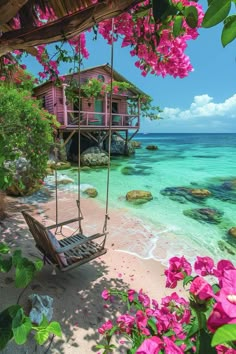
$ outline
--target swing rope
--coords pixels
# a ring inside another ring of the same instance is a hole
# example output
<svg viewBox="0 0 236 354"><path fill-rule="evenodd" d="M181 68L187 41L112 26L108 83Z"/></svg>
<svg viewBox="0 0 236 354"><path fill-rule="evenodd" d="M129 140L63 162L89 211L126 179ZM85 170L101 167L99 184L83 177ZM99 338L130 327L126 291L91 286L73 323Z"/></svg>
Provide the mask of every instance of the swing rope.
<svg viewBox="0 0 236 354"><path fill-rule="evenodd" d="M113 75L114 55L114 20L112 17L112 22L111 37L112 35L111 42L111 74L110 89L110 93L109 102L110 100L109 106L110 110L109 115L109 125L108 146L108 160L107 177L106 196L105 217L103 228L103 233L107 233L107 227L108 221L110 218L108 213L109 209L109 197L110 181L110 177L111 157L111 140L112 136L111 132L112 122L112 103L113 83ZM104 244L106 240L106 235L105 237Z"/></svg>

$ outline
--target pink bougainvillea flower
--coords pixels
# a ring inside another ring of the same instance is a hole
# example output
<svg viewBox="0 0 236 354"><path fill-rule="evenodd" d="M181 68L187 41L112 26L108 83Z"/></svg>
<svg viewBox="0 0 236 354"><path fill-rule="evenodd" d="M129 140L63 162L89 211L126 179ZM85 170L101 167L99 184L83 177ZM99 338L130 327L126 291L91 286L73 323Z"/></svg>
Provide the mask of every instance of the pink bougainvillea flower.
<svg viewBox="0 0 236 354"><path fill-rule="evenodd" d="M138 349L137 348L136 354L158 354L163 347L163 344L160 338L159 338L155 336L152 337L144 340L144 341Z"/></svg>
<svg viewBox="0 0 236 354"><path fill-rule="evenodd" d="M217 353L218 354L236 354L236 350L232 348L225 347L224 345L220 345L216 347Z"/></svg>
<svg viewBox="0 0 236 354"><path fill-rule="evenodd" d="M207 300L215 296L214 295L211 285L206 282L204 278L198 276L192 281L189 292L201 300Z"/></svg>
<svg viewBox="0 0 236 354"><path fill-rule="evenodd" d="M111 329L112 329L113 325L111 321L109 320L103 324L98 330L99 333L103 335L103 334Z"/></svg>
<svg viewBox="0 0 236 354"><path fill-rule="evenodd" d="M225 324L227 324L236 323L236 318L233 319L226 315L220 303L216 303L218 304L215 304L212 312L208 319L207 324L208 327L210 331L215 332L216 329L221 326Z"/></svg>
<svg viewBox="0 0 236 354"><path fill-rule="evenodd" d="M149 307L150 305L150 298L145 294L144 294L142 289L141 289L138 294L138 299L140 302L141 303L142 303L144 307Z"/></svg>
<svg viewBox="0 0 236 354"><path fill-rule="evenodd" d="M106 289L104 289L102 293L102 298L105 300L109 300L111 296L110 297L110 292Z"/></svg>
<svg viewBox="0 0 236 354"><path fill-rule="evenodd" d="M182 347L178 347L170 338L166 337L164 337L164 340L163 338L165 345L165 353L174 354L184 354L184 348Z"/></svg>
<svg viewBox="0 0 236 354"><path fill-rule="evenodd" d="M211 275L213 274L214 262L212 258L208 257L201 257L197 256L197 259L195 263L194 264L194 268L196 273L202 276Z"/></svg>
<svg viewBox="0 0 236 354"><path fill-rule="evenodd" d="M120 315L117 319L117 323L119 326L120 330L127 333L131 333L131 331L134 325L135 321L135 317L128 314L122 314L124 315Z"/></svg>
<svg viewBox="0 0 236 354"><path fill-rule="evenodd" d="M143 330L147 325L148 319L145 313L144 313L140 310L139 309L136 313L136 321L137 327L141 330Z"/></svg>
<svg viewBox="0 0 236 354"><path fill-rule="evenodd" d="M167 278L166 283L166 287L171 288L175 288L179 280L183 280L186 275L190 275L192 271L192 268L190 263L186 260L184 256L180 257L172 257L169 261L169 267L166 271L165 269L165 274Z"/></svg>
<svg viewBox="0 0 236 354"><path fill-rule="evenodd" d="M232 262L228 260L220 260L217 265L217 269L214 270L214 274L219 280L219 285L222 286L221 282L222 278L224 275L224 271L231 269L235 269L235 268Z"/></svg>
<svg viewBox="0 0 236 354"><path fill-rule="evenodd" d="M224 271L224 275L222 279L222 287L217 297L217 301L220 302L223 309L227 316L231 318L235 318L236 320L236 269L230 270L232 269L229 269Z"/></svg>
<svg viewBox="0 0 236 354"><path fill-rule="evenodd" d="M136 293L136 291L132 289L129 289L128 292L128 299L131 303L134 299L134 297Z"/></svg>

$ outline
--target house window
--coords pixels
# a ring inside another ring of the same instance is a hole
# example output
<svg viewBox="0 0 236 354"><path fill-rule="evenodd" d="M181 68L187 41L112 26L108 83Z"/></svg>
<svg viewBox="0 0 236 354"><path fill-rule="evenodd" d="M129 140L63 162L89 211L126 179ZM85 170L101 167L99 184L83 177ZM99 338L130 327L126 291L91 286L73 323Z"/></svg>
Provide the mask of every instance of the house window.
<svg viewBox="0 0 236 354"><path fill-rule="evenodd" d="M45 96L40 96L39 99L40 99L42 104L42 108L46 109L46 96L44 95Z"/></svg>
<svg viewBox="0 0 236 354"><path fill-rule="evenodd" d="M104 82L105 82L105 77L103 75L99 74L97 77L99 81Z"/></svg>
<svg viewBox="0 0 236 354"><path fill-rule="evenodd" d="M112 102L112 113L116 114L117 112L118 114L118 102Z"/></svg>

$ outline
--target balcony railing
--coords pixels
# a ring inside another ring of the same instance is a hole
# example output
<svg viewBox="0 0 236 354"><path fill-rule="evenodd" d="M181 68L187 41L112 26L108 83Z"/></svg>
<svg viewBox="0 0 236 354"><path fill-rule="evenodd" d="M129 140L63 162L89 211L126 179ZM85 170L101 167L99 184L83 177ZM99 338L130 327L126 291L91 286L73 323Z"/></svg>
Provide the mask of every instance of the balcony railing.
<svg viewBox="0 0 236 354"><path fill-rule="evenodd" d="M77 111L67 110L67 120L64 122L64 126L69 127L78 127L80 120L80 127L83 128L89 127L106 128L110 127L110 114L102 112L95 112ZM133 114L135 115L113 113L112 116L112 124L111 124L113 128L117 127L130 129L135 128L139 128L139 123L140 123L138 114Z"/></svg>

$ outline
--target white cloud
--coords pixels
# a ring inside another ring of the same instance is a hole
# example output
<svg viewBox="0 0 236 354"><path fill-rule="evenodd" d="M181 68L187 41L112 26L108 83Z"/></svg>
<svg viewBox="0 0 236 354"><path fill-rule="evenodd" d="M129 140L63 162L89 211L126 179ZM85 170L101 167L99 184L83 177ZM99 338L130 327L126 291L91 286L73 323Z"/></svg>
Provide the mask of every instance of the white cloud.
<svg viewBox="0 0 236 354"><path fill-rule="evenodd" d="M211 117L215 118L218 117L236 118L236 94L221 103L214 103L213 97L210 97L207 93L199 96L195 96L189 108L185 110L182 110L178 108L173 108L165 107L163 110L162 117L165 118L175 120L190 120L196 118L202 118Z"/></svg>

